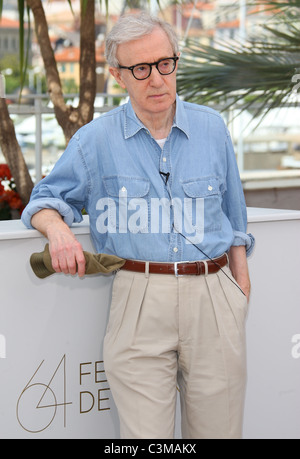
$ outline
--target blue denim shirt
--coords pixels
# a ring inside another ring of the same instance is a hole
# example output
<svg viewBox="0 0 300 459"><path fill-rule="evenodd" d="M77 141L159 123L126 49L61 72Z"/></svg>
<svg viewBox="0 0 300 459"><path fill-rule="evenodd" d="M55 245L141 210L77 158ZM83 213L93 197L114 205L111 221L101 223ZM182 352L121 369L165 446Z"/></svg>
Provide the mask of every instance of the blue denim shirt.
<svg viewBox="0 0 300 459"><path fill-rule="evenodd" d="M22 220L27 227L31 228L30 220L33 214L44 208L57 209L68 225L82 220L82 209L85 208L90 218L91 236L97 253L115 254L123 258L167 262L190 261L219 256L234 246L244 245L249 256L254 246L254 237L247 233L247 212L233 148L229 133L220 115L213 110L206 107L181 101L177 95L175 116L172 128L162 149L134 113L130 102L101 116L79 130L72 138L65 152L54 167L53 171L34 188L30 202L23 213ZM204 253L200 252L195 246L199 247Z"/></svg>

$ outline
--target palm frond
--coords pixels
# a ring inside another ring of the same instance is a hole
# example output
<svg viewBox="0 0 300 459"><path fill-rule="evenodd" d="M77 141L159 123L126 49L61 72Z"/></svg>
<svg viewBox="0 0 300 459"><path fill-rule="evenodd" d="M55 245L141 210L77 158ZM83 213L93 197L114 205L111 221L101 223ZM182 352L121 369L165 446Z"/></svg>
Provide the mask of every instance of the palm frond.
<svg viewBox="0 0 300 459"><path fill-rule="evenodd" d="M259 3L262 8L262 9L270 11L279 10L283 12L288 11L292 8L300 8L300 0L277 1L276 0L272 1L268 0L261 0ZM258 2L254 0L253 2L249 1L249 5L256 6Z"/></svg>
<svg viewBox="0 0 300 459"><path fill-rule="evenodd" d="M71 10L74 16L74 14L73 8L71 0L68 0L69 5ZM84 1L85 3L85 0Z"/></svg>
<svg viewBox="0 0 300 459"><path fill-rule="evenodd" d="M281 105L283 101L289 101L293 91L294 84L292 79L300 70L300 34L299 23L286 23L285 16L280 20L281 28L271 24L263 26L268 33L268 37L261 36L259 40L254 40L243 46L239 43L217 43L213 46L206 46L192 39L188 40L180 62L178 73L178 91L187 100L198 103L213 104L223 104L225 109L234 104L243 102L243 108L251 109L254 105L259 107L253 112L255 116L262 114L266 105L273 108ZM274 9L275 3L278 10L278 2L264 2ZM296 6L300 6L300 0L295 0L291 2Z"/></svg>

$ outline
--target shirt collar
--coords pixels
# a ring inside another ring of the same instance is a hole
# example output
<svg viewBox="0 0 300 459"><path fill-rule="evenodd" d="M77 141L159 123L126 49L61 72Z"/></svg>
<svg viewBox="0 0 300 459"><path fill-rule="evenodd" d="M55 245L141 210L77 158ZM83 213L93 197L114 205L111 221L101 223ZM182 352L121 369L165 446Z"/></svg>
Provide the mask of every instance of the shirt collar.
<svg viewBox="0 0 300 459"><path fill-rule="evenodd" d="M135 113L132 106L130 98L128 102L125 106L125 113L124 134L124 138L127 139L134 136L136 134L142 129L147 129L143 124L138 118ZM189 138L189 125L183 101L176 94L176 112L172 128L177 128L180 130Z"/></svg>
<svg viewBox="0 0 300 459"><path fill-rule="evenodd" d="M185 134L188 139L189 137L190 131L188 118L187 115L184 103L177 94L176 97L176 113L175 118L173 123L173 127L177 127L179 129Z"/></svg>

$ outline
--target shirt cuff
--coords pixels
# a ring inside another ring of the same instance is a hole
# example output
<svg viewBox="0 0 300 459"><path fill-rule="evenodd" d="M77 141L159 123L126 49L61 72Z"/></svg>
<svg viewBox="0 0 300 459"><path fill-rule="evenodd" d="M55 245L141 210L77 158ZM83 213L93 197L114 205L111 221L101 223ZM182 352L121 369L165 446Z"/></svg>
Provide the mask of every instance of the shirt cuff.
<svg viewBox="0 0 300 459"><path fill-rule="evenodd" d="M40 199L31 201L24 210L22 214L21 219L23 223L27 228L31 229L35 229L31 224L31 219L33 215L40 211L44 209L50 209L57 210L62 217L65 223L70 227L74 221L74 214L70 206L69 206L64 202L59 199L53 198L51 199Z"/></svg>
<svg viewBox="0 0 300 459"><path fill-rule="evenodd" d="M253 235L251 233L247 234L238 231L234 231L234 239L232 245L233 246L245 246L246 250L246 254L248 258L251 254L254 248L255 244L255 239Z"/></svg>

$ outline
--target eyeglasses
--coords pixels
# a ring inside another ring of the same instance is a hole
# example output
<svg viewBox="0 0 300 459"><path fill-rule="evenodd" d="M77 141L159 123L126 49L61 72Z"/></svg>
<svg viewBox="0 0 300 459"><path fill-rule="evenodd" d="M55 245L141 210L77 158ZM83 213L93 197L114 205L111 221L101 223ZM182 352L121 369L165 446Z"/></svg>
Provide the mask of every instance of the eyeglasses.
<svg viewBox="0 0 300 459"><path fill-rule="evenodd" d="M155 66L161 75L168 75L174 72L176 67L176 63L180 57L173 57L171 58L165 58L151 64L149 63L143 63L132 66L131 67L119 66L120 69L127 69L131 71L135 79L140 80L144 80L148 78L151 74L153 65Z"/></svg>

